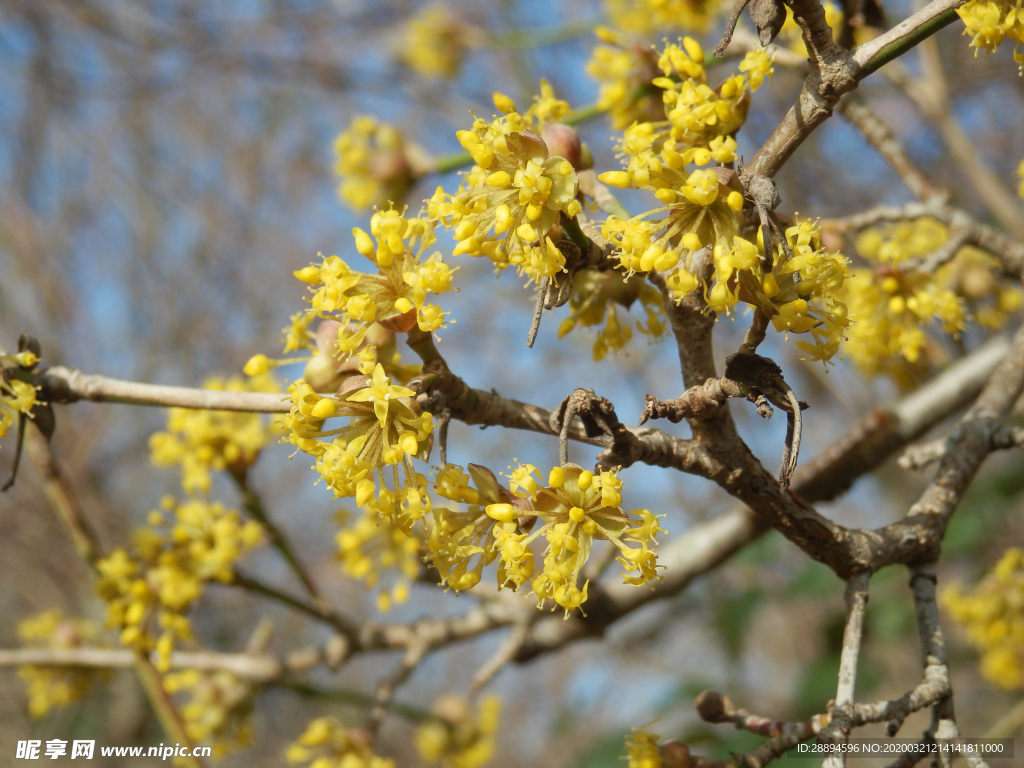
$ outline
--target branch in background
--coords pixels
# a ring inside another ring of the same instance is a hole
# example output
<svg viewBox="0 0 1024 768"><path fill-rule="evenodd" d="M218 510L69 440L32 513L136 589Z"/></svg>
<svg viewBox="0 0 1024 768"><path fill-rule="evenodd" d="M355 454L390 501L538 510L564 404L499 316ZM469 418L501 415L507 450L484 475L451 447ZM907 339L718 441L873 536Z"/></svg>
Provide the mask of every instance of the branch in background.
<svg viewBox="0 0 1024 768"><path fill-rule="evenodd" d="M884 223L893 223L925 217L934 218L960 233L965 233L963 243L976 246L988 252L998 259L1007 275L1016 279L1024 278L1024 243L1012 240L1001 233L977 221L966 212L937 203L934 199L927 203L909 203L902 206L878 206L848 217L821 221L821 226L842 233L858 230Z"/></svg>
<svg viewBox="0 0 1024 768"><path fill-rule="evenodd" d="M847 582L844 596L847 608L847 615L843 638L835 703L828 726L822 732L824 740L847 745L853 724L857 670L863 636L865 611L868 598L869 574L861 573L853 576ZM831 754L824 761L823 768L844 768L846 763L845 750Z"/></svg>
<svg viewBox="0 0 1024 768"><path fill-rule="evenodd" d="M132 650L88 647L39 649L34 648L0 649L0 667L38 666L43 667L66 667L128 669L136 665L136 657ZM170 668L175 669L193 669L201 671L224 671L253 682L264 682L278 678L286 671L291 671L286 662L267 654L233 654L208 651L195 652L173 651L170 657ZM151 661L157 657L153 653Z"/></svg>
<svg viewBox="0 0 1024 768"><path fill-rule="evenodd" d="M187 746L189 756L176 758L184 765L193 768L204 768L204 763L197 757L192 755L194 743L189 737L182 719L169 695L163 686L161 675L147 655L139 651L133 651L136 673L145 692L169 741Z"/></svg>
<svg viewBox="0 0 1024 768"><path fill-rule="evenodd" d="M910 586L912 590L921 646L922 665L927 676L929 666L938 668L932 673L944 678L948 687L948 669L944 639L939 619L936 597L936 576L934 564L926 564L911 568ZM948 695L940 699L932 708L932 723L924 735L924 740L941 744L959 738L959 731L955 721L951 690ZM986 762L977 756L968 756L967 760L971 768L987 768Z"/></svg>
<svg viewBox="0 0 1024 768"><path fill-rule="evenodd" d="M259 495L249 487L247 468L239 472L231 471L231 476L242 495L243 506L255 520L259 522L266 530L271 543L281 554L311 597L319 599L320 595L314 583L306 570L298 559L287 539L281 531L269 518Z"/></svg>
<svg viewBox="0 0 1024 768"><path fill-rule="evenodd" d="M824 722L828 722L828 716L817 715L809 720L800 722L781 722L758 716L736 707L728 697L713 691L703 691L696 699L695 706L701 718L706 722L717 724L731 723L740 729L770 738L756 750L720 761L703 761L710 766L753 768L761 768L803 742L815 737L821 731Z"/></svg>
<svg viewBox="0 0 1024 768"><path fill-rule="evenodd" d="M840 100L838 107L840 114L862 133L865 138L890 165L914 196L923 202L932 201L945 201L948 197L948 192L935 187L911 161L902 144L889 127L868 105L851 93Z"/></svg>
<svg viewBox="0 0 1024 768"><path fill-rule="evenodd" d="M869 558L876 569L886 564L904 563L909 564L935 562L948 522L982 463L992 450L992 437L999 428L1001 419L1010 411L1024 389L1024 327L1014 337L1012 353L1000 364L974 404L958 422L951 435L949 449L942 459L933 479L904 519L872 532L873 538L869 546L874 552Z"/></svg>
<svg viewBox="0 0 1024 768"><path fill-rule="evenodd" d="M79 556L88 567L92 573L96 574L96 563L100 559L102 550L95 532L85 516L77 497L73 492L59 465L48 440L36 429L27 430L27 451L31 460L39 474L44 492L51 508L55 513L62 524Z"/></svg>
<svg viewBox="0 0 1024 768"><path fill-rule="evenodd" d="M947 453L951 437L947 436L908 448L898 461L899 466L904 469L922 469L944 457ZM990 449L995 450L1015 448L1024 445L1024 428L1004 426L1000 426L992 434L990 440Z"/></svg>
<svg viewBox="0 0 1024 768"><path fill-rule="evenodd" d="M743 170L745 176L774 176L809 135L828 118L840 98L857 87L859 81L915 46L921 41L957 19L955 10L967 0L935 0L924 8L891 29L858 47L850 54L834 47L816 46L819 56L818 65L807 78L797 102ZM791 5L798 20L821 9L817 0L799 0Z"/></svg>
<svg viewBox="0 0 1024 768"><path fill-rule="evenodd" d="M936 126L950 154L960 167L978 198L1006 230L1019 239L1024 239L1024 212L1014 193L986 163L977 151L974 142L963 131L952 116L945 77L936 47L929 40L921 49L923 78L913 78L903 62L896 62L884 71L888 79L901 89Z"/></svg>
<svg viewBox="0 0 1024 768"><path fill-rule="evenodd" d="M54 512L65 528L79 555L90 569L90 575L95 578L98 574L96 564L102 556L102 550L94 533L86 521L74 494L59 468L51 447L38 430L31 430L29 452L41 476L47 498ZM180 716L162 684L160 674L147 656L141 652L130 651L137 676L168 738L191 748L193 742L187 736ZM196 768L203 768L203 762L197 757L183 758L186 765Z"/></svg>
<svg viewBox="0 0 1024 768"><path fill-rule="evenodd" d="M375 705L368 716L368 729L371 734L376 734L387 712L398 687L406 681L430 650L430 646L426 642L418 641L407 645L399 666L378 685L375 694Z"/></svg>
<svg viewBox="0 0 1024 768"><path fill-rule="evenodd" d="M310 603L282 592L240 572L236 566L233 580L230 584L274 600L333 627L350 642L354 642L358 636L360 628L358 623L334 610L325 600L319 599L314 603Z"/></svg>
<svg viewBox="0 0 1024 768"><path fill-rule="evenodd" d="M515 625L509 635L501 644L491 657L486 660L474 674L471 679L468 690L469 696L473 697L506 665L514 660L528 639L531 621L527 620Z"/></svg>

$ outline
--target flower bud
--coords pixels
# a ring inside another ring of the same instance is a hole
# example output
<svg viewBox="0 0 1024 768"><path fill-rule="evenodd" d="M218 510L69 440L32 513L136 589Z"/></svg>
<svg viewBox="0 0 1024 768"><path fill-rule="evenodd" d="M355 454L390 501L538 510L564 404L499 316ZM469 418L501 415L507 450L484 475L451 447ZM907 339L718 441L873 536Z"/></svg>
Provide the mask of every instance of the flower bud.
<svg viewBox="0 0 1024 768"><path fill-rule="evenodd" d="M485 509L486 514L493 519L502 522L509 522L515 519L516 515L516 510L510 503L497 503L488 505Z"/></svg>
<svg viewBox="0 0 1024 768"><path fill-rule="evenodd" d="M628 188L630 185L630 178L629 174L623 171L612 171L603 173L598 176L599 180L608 185L619 188Z"/></svg>
<svg viewBox="0 0 1024 768"><path fill-rule="evenodd" d="M582 167L582 146L578 135L573 128L562 123L549 123L541 130L541 136L548 149L550 156L566 158L577 170Z"/></svg>
<svg viewBox="0 0 1024 768"><path fill-rule="evenodd" d="M355 242L356 249L361 255L372 259L376 250L372 238L366 232L359 228L353 228L352 232Z"/></svg>
<svg viewBox="0 0 1024 768"><path fill-rule="evenodd" d="M497 91L492 94L492 99L495 106L500 112L507 114L516 111L516 107L514 101L509 97Z"/></svg>
<svg viewBox="0 0 1024 768"><path fill-rule="evenodd" d="M310 414L314 419L324 419L329 418L335 415L337 409L337 405L333 399L329 398L323 398L314 406Z"/></svg>
<svg viewBox="0 0 1024 768"><path fill-rule="evenodd" d="M267 372L271 367L268 358L263 354L256 354L248 360L243 369L244 373L249 376L258 376Z"/></svg>
<svg viewBox="0 0 1024 768"><path fill-rule="evenodd" d="M293 272L293 275L299 280L305 283L313 285L321 282L320 268L312 265Z"/></svg>

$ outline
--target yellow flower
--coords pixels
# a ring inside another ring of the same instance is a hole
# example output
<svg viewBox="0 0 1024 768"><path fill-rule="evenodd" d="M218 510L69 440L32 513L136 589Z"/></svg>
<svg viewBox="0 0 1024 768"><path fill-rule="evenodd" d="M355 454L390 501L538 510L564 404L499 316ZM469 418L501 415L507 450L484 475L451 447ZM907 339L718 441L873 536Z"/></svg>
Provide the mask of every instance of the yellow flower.
<svg viewBox="0 0 1024 768"><path fill-rule="evenodd" d="M614 30L604 27L600 27L595 30L598 39L605 44L596 46L586 66L587 74L599 83L598 107L608 112L612 127L620 131L635 122L662 119L661 99L648 92L650 83L657 76L656 57L650 48Z"/></svg>
<svg viewBox="0 0 1024 768"><path fill-rule="evenodd" d="M182 472L182 486L186 493L208 493L212 485L212 472L219 471L243 472L256 461L261 449L271 440L281 421L278 417L268 419L254 413L169 408L167 429L153 434L149 441L152 464L161 467L180 467ZM269 374L264 373L248 379L233 377L226 379L214 377L203 383L206 389L237 392L249 391L264 392L278 392L278 385Z"/></svg>
<svg viewBox="0 0 1024 768"><path fill-rule="evenodd" d="M605 0L606 12L616 27L634 33L648 36L656 30L681 30L697 32L705 32L716 17L720 7L718 0Z"/></svg>
<svg viewBox="0 0 1024 768"><path fill-rule="evenodd" d="M405 32L402 56L410 68L427 77L450 78L457 76L466 52L475 45L477 34L467 26L444 3L433 3L425 8L410 20Z"/></svg>
<svg viewBox="0 0 1024 768"><path fill-rule="evenodd" d="M391 385L390 380L385 374L382 365L378 364L374 370L372 378L367 380L367 386L348 396L347 402L369 402L373 404L374 412L383 428L386 424L390 402L394 398L412 397L416 394L406 387Z"/></svg>
<svg viewBox="0 0 1024 768"><path fill-rule="evenodd" d="M373 740L371 734L359 728L347 728L334 718L324 717L312 721L302 735L288 747L284 758L291 765L309 763L309 768L395 768L395 763L392 759L379 756L373 751Z"/></svg>
<svg viewBox="0 0 1024 768"><path fill-rule="evenodd" d="M30 715L37 719L84 697L97 677L97 673L81 667L45 667L23 666L18 668L18 674L25 686L28 698ZM18 635L26 648L41 648L66 649L80 647L94 642L100 630L92 621L62 617L59 610L50 610L23 620L18 624Z"/></svg>
<svg viewBox="0 0 1024 768"><path fill-rule="evenodd" d="M972 36L971 47L975 47L975 57L979 49L984 49L988 53L993 53L1007 36L1018 43L1024 43L1024 13L1019 2L1012 0L972 0L956 10L965 25L964 34Z"/></svg>
<svg viewBox="0 0 1024 768"><path fill-rule="evenodd" d="M389 609L391 605L404 603L408 597L410 584L416 577L421 566L420 549L420 537L412 531L408 531L386 518L382 519L376 509L366 507L362 515L353 523L341 529L336 536L338 555L344 574L362 582L369 589L376 587L384 574L392 570L396 574L387 580L391 586L381 589L378 595L378 607L383 612ZM343 513L338 518L348 523L348 515Z"/></svg>
<svg viewBox="0 0 1024 768"><path fill-rule="evenodd" d="M8 355L0 347L0 438L4 438L21 413L33 417L31 412L37 403L37 389L26 382L5 374L12 373L19 368L32 368L38 361L35 355L30 350ZM3 371L5 364L15 370Z"/></svg>
<svg viewBox="0 0 1024 768"><path fill-rule="evenodd" d="M418 145L407 141L397 128L368 115L358 115L334 140L336 160L334 170L340 181L338 191L340 199L353 210L360 211L390 203L400 204L414 182L424 171L428 164L425 153Z"/></svg>
<svg viewBox="0 0 1024 768"><path fill-rule="evenodd" d="M389 209L377 212L371 217L370 234L356 227L353 232L356 250L374 264L378 274L367 274L353 271L347 262L335 256L325 258L311 279L320 278L311 287L311 313L317 316L334 318L347 328L349 321L357 321L359 328L368 328L375 320L383 323L394 332L406 332L414 325L427 332L443 327L445 313L425 300L427 293L439 294L450 290L454 270L443 263L439 252L425 257L425 252L435 241L434 233L435 221L421 217L407 218L403 212ZM358 344L354 341L340 350L351 354Z"/></svg>
<svg viewBox="0 0 1024 768"><path fill-rule="evenodd" d="M625 745L627 750L627 755L624 759L628 759L628 768L661 768L662 764L657 742L660 737L656 734L646 732L650 724L640 729L631 729L632 733L626 737Z"/></svg>
<svg viewBox="0 0 1024 768"><path fill-rule="evenodd" d="M865 230L858 238L855 247L873 268L861 270L848 280L840 296L858 322L848 330L848 351L861 370L868 374L889 373L903 385L910 386L928 367L928 350L934 345L926 331L935 324L942 333L957 336L972 317L985 327L996 329L1003 327L1011 314L1019 310L1024 298L1019 288L999 283L997 260L973 247L961 247L952 260L937 270L925 272L908 267L907 263L926 257L946 242L948 235L946 226L933 219L922 219Z"/></svg>
<svg viewBox="0 0 1024 768"><path fill-rule="evenodd" d="M256 521L244 521L237 511L224 509L223 504L194 499L179 503L168 497L163 503L164 512L155 511L150 514L150 525L135 532L132 555L120 548L96 564L100 574L95 591L108 605L108 625L121 630L121 643L143 651L158 650L158 669L167 670L174 639L192 640L191 625L185 613L203 593L205 583L212 581L227 583L234 578L234 562L263 540L263 529Z"/></svg>
<svg viewBox="0 0 1024 768"><path fill-rule="evenodd" d="M414 741L422 759L429 765L439 765L445 768L481 768L490 762L493 756L495 735L498 729L501 705L497 696L487 696L480 700L477 712L471 713L468 704L458 696L446 695L437 700L432 708L433 717L415 732Z"/></svg>
<svg viewBox="0 0 1024 768"><path fill-rule="evenodd" d="M1002 556L991 571L965 595L957 584L949 587L941 593L941 602L955 620L965 627L968 640L981 654L981 671L983 676L1002 688L1011 689L1024 687L1024 564L1024 551L1018 548L1010 548Z"/></svg>
<svg viewBox="0 0 1024 768"><path fill-rule="evenodd" d="M211 745L213 753L218 758L225 756L228 752L243 749L253 742L253 729L249 719L253 706L253 688L227 671L204 672L192 669L165 675L163 681L166 691L171 694L187 693L187 697L179 706L186 733L194 742Z"/></svg>
<svg viewBox="0 0 1024 768"><path fill-rule="evenodd" d="M532 130L538 122L560 119L569 107L554 97L548 84L542 80L542 94L524 115L512 111L489 123L477 117L471 129L458 132L459 141L472 156L476 165L463 176L463 185L455 195L448 195L439 187L428 203L429 215L452 229L456 242L453 255L486 256L501 270L513 264L534 281L560 270L565 260L549 237L563 214L573 219L582 209L577 197L578 182L573 164L563 157L551 156L547 144Z"/></svg>

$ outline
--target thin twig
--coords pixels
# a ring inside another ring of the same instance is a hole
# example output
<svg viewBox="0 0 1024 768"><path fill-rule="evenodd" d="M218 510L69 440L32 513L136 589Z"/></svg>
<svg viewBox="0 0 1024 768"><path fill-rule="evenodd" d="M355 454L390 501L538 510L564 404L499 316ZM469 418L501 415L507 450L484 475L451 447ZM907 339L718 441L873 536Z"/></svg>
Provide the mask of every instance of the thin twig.
<svg viewBox="0 0 1024 768"><path fill-rule="evenodd" d="M863 635L865 610L868 599L868 586L870 575L866 573L859 573L847 580L845 595L847 614L842 647L836 699L830 723L823 731L823 736L835 743L847 744L852 727L857 670ZM823 763L823 768L844 768L846 761L845 750L830 755Z"/></svg>
<svg viewBox="0 0 1024 768"><path fill-rule="evenodd" d="M512 661L526 642L529 636L530 622L522 622L515 625L509 635L501 644L492 656L476 671L471 679L468 690L469 696L473 697L507 664Z"/></svg>
<svg viewBox="0 0 1024 768"><path fill-rule="evenodd" d="M237 586L277 601L337 629L341 634L351 641L358 637L359 631L359 625L347 617L342 615L326 604L323 600L319 600L314 604L292 596L268 585L252 577L245 575L236 567L231 585Z"/></svg>
<svg viewBox="0 0 1024 768"><path fill-rule="evenodd" d="M49 402L68 403L84 399L99 402L112 402L151 406L181 407L193 409L280 413L287 413L290 408L289 396L285 393L235 392L149 384L120 380L94 374L87 374L61 366L47 369L38 382L43 388L43 393Z"/></svg>
<svg viewBox="0 0 1024 768"><path fill-rule="evenodd" d="M311 597L320 599L320 594L312 579L295 554L289 542L280 529L269 519L261 498L251 487L248 482L248 474L246 470L238 472L232 471L231 475L242 495L244 507L254 519L258 521L265 529L273 546L278 550L302 584Z"/></svg>

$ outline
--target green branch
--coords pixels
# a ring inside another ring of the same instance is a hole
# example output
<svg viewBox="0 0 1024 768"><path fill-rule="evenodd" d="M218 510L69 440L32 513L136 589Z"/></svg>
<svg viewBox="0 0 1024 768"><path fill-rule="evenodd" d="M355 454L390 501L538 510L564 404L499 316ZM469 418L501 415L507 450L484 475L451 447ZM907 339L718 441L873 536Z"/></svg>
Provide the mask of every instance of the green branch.
<svg viewBox="0 0 1024 768"><path fill-rule="evenodd" d="M958 18L957 10L951 8L920 25L905 36L893 41L879 50L861 69L858 75L859 80L866 77L905 53L925 39L936 33L950 24Z"/></svg>

